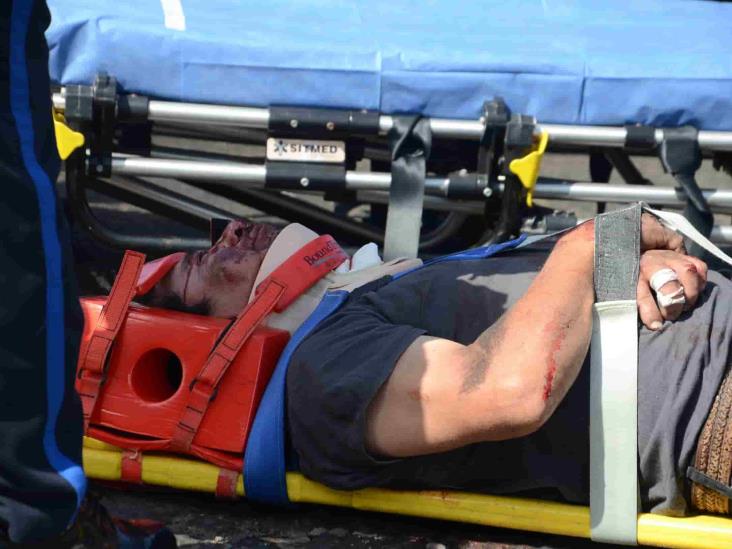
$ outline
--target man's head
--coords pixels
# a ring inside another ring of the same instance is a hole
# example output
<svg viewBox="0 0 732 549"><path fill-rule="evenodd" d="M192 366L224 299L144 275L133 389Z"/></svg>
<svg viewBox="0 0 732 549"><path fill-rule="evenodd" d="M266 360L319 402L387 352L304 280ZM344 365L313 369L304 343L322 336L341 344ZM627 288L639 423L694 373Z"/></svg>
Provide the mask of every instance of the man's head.
<svg viewBox="0 0 732 549"><path fill-rule="evenodd" d="M268 250L280 230L270 225L254 223L247 221L231 221L217 242L207 250L187 254L155 287L146 302L152 305L189 311L221 317L234 317L246 306L258 272Z"/></svg>

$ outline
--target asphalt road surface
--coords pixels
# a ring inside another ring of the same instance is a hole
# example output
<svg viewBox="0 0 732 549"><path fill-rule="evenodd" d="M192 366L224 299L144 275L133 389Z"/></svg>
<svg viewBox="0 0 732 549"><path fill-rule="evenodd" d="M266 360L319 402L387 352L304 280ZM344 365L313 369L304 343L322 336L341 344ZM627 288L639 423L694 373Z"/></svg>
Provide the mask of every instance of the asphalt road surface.
<svg viewBox="0 0 732 549"><path fill-rule="evenodd" d="M286 510L253 506L245 501L231 502L217 500L212 496L152 489L148 491L96 485L95 490L101 493L108 508L116 514L127 517L142 516L161 520L169 524L176 534L180 545L189 549L209 547L256 548L282 547L291 548L369 548L373 547L438 549L443 548L510 548L527 547L576 548L592 546L589 541L516 532L476 526L307 505ZM93 241L76 226L73 233L80 286L83 294L94 294L106 291L121 254ZM98 216L113 227L133 229L141 234L206 236L177 223L161 220L139 209L101 196L92 195L92 204ZM548 156L542 171L542 175L589 180L586 156ZM700 177L701 186L715 188L730 187L731 179L712 170L706 161ZM658 168L658 161L643 158L640 163L646 176L661 184L673 186L673 181ZM577 211L578 217L587 217L593 214L593 206L561 203L554 206ZM260 214L238 204L240 215L256 216ZM729 224L729 216L719 216L718 222ZM217 201L198 192L200 199ZM181 184L171 183L176 189L184 188ZM196 190L186 189L196 195Z"/></svg>

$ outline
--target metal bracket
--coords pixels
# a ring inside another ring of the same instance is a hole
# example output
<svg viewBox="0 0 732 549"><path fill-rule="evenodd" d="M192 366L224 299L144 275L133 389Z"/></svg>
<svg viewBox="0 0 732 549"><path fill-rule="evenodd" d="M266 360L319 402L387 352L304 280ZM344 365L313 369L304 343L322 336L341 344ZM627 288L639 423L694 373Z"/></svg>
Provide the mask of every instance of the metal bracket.
<svg viewBox="0 0 732 549"><path fill-rule="evenodd" d="M268 131L273 134L314 138L336 138L355 134L364 135L379 135L379 113L374 111L291 107L280 107L276 106L269 109L269 118Z"/></svg>
<svg viewBox="0 0 732 549"><path fill-rule="evenodd" d="M510 170L510 166L513 161L523 158L534 145L534 132L536 125L535 118L527 115L513 114L506 126L503 154L502 171L505 177L504 190L501 199L501 206L498 223L487 243L491 244L503 242L519 234L522 222L521 218L524 207L524 187L519 177Z"/></svg>
<svg viewBox="0 0 732 549"><path fill-rule="evenodd" d="M713 216L706 199L695 179L695 173L701 167L702 157L698 141L698 130L690 125L677 128L663 130L663 139L659 152L661 161L665 171L672 174L687 196L687 204L683 214L692 224L698 230L705 236L709 236L713 223ZM704 256L704 251L693 243L688 250L692 255Z"/></svg>
<svg viewBox="0 0 732 549"><path fill-rule="evenodd" d="M480 121L484 124L484 130L479 145L477 165L477 173L485 176L488 185L496 181L497 175L501 173L506 132L506 128L511 116L509 108L501 97L495 97L492 101L484 103Z"/></svg>
<svg viewBox="0 0 732 549"><path fill-rule="evenodd" d="M645 125L635 124L637 125L625 125L626 135L624 149L631 152L651 152L655 150L657 146L655 138L655 128Z"/></svg>
<svg viewBox="0 0 732 549"><path fill-rule="evenodd" d="M285 162L266 162L266 168L265 189L290 190L331 191L345 190L346 184L346 171L343 165L330 165L311 163Z"/></svg>
<svg viewBox="0 0 732 549"><path fill-rule="evenodd" d="M117 112L117 83L115 78L104 73L98 73L93 86L85 86L73 85L66 87L65 96L65 117L70 126L84 135L86 147L86 163L85 170L87 174L99 177L111 177L111 161Z"/></svg>

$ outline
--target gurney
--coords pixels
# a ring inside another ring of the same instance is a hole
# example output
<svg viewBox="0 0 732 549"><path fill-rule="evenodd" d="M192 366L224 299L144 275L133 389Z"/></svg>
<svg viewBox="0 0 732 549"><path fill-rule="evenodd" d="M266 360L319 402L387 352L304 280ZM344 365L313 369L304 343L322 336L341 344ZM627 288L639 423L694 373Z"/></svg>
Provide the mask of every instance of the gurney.
<svg viewBox="0 0 732 549"><path fill-rule="evenodd" d="M161 187L146 178L173 177L351 240L384 242L386 256L427 254L466 229L465 219L476 216L486 221L469 244L503 241L525 230L549 230L574 224L577 220L536 206L533 199L562 198L599 202L645 201L695 212L703 228L710 212L726 212L732 204L732 192L698 189L693 176L703 155L723 166L732 147L732 68L724 56L730 7L722 4L641 2L625 9L623 20L611 3L598 2L587 8L559 3L505 4L484 15L476 5L437 4L419 13L387 3L370 3L368 9L333 3L311 15L286 3L232 13L229 5L182 6L175 2L110 4L63 0L50 3L54 21L49 33L51 75L60 86L53 103L75 133L68 133L67 184L74 214L98 239L116 246L160 251L201 248L203 239L158 241L112 231L93 215L85 197L86 188L103 192L203 229L211 218L231 216ZM287 477L289 500L321 502L584 536L589 534L589 513L585 508L486 496L441 494L442 503L401 507L400 493L367 490L356 494L335 493L292 474ZM638 542L681 547L729 546L729 520L712 517L679 519L640 515ZM537 176L546 149L598 152L633 185L620 186L547 180ZM163 150L153 145L156 135L266 145L256 163L189 150ZM297 197L303 193L321 193L338 204L389 204L385 226L362 223L306 205ZM156 474L156 459L163 470L207 465L172 456L142 456L144 482L210 491L210 483L192 485L187 473ZM680 183L677 189L648 186L627 153L658 154ZM119 451L88 441L84 456L90 476L116 480ZM423 208L443 212L435 229L419 231ZM717 243L727 241L730 227L705 227ZM372 170L355 169L363 158ZM547 516L547 525L526 517ZM688 35L688 49L678 40ZM430 47L419 47L428 35Z"/></svg>
<svg viewBox="0 0 732 549"><path fill-rule="evenodd" d="M256 418L244 428L249 435L244 451L243 474L227 465L221 467L181 457L139 450L169 443L160 437L132 444L132 449L123 449L89 439L85 441L85 466L94 478L212 492L221 497L245 496L269 503L313 502L510 527L584 537L607 542L644 543L673 547L727 547L732 537L729 519L715 517L675 518L638 515L637 445L636 434L637 303L617 293L619 289L634 296L637 271L632 268L632 256L638 257L637 245L620 246L613 255L598 254L595 281L598 293L593 331L591 383L591 476L591 508L520 499L451 492L400 492L372 488L353 492L335 491L303 478L287 455L284 396L284 382L291 355L306 335L344 302L347 295L342 289L327 293L318 307L293 335L280 357L262 396L259 383L241 383L259 371L255 369L228 380L229 384L210 384L209 378L221 379L222 373L205 373L182 348L205 336L206 326L223 320L143 307L130 310L120 338L110 356L86 354L99 333L100 343L109 350L109 329L119 330L126 311L120 300L154 284L165 273L154 264L134 277L141 265L129 269L137 252L127 252L110 297L99 316L100 303L84 301L87 324L83 340L77 388L81 394L85 420L95 423L94 402L113 399L96 412L111 414L113 427L135 419L150 422L151 412L159 415L163 406L177 406L186 422L177 424L184 436L197 437L194 418L221 422L225 418L206 415L206 408L243 403L248 410L250 397L256 401ZM260 306L256 302L239 315L229 331L223 331L205 363L222 360L218 349L242 349L235 361L257 361L256 353L236 343L250 316L259 316ZM163 395L140 392L135 383L142 371L150 379L168 371L172 363L166 359L153 364L149 353L171 350L179 359L178 383ZM480 259L533 243L536 239L523 236L512 241L437 258L433 262ZM157 335L148 339L136 358L126 339L141 342L163 314L169 321L162 331L171 333L175 315L183 315L176 326L193 325L187 336L182 332L164 344ZM680 215L654 211L661 219L673 225L722 260L732 264L732 259L705 240ZM596 225L609 227L620 219L640 223L640 206L596 218ZM97 382L83 364L90 360L99 363L99 374L109 377L107 394L80 388ZM102 430L103 419L89 432L106 440L125 440L119 433ZM276 330L260 328L259 338L277 337ZM258 302L267 303L271 287L267 281ZM615 235L638 239L637 229ZM121 398L126 401L127 417L120 417ZM204 399L190 400L194 386ZM193 345L196 353L207 352L207 345ZM616 527L630 528L629 537L615 531ZM600 229L598 248L602 250L605 229ZM237 387L238 399L222 391ZM201 456L201 452L188 445L185 450ZM291 295L292 286L286 286L283 295ZM323 235L308 245L319 246ZM610 286L601 280L614 280ZM187 385L189 391L177 390ZM157 265L164 266L168 257Z"/></svg>
<svg viewBox="0 0 732 549"><path fill-rule="evenodd" d="M575 223L575 218L532 203L532 197L604 203L643 200L655 205L681 208L690 204L710 225L709 213L730 211L732 194L719 190L699 191L693 177L703 156L724 166L732 146L732 67L725 55L732 7L722 3L642 1L621 8L605 0L579 6L564 2L511 2L487 8L468 2L437 2L422 10L392 2L348 3L326 2L310 8L289 2L237 8L224 1L210 3L88 2L81 0L51 0L52 24L48 32L51 78L62 87L53 100L68 122L88 138L81 170L70 170L69 191L77 218L98 237L117 246L196 248L202 241L143 241L109 230L85 208L85 188L107 193L205 231L210 217L227 217L187 197L167 192L148 178L175 178L282 217L320 227L342 240L386 242L386 256L417 253L445 252L481 242L505 240L523 230L539 231ZM581 151L592 153L594 180L605 181L614 167L631 186L537 179L544 146L552 152ZM426 162L410 184L399 163L390 163L400 136L413 135L414 115L429 121L418 146ZM627 154L661 155L666 169L679 178L679 188L651 187ZM207 155L200 152L200 141L258 145L252 154ZM371 204L372 215L363 222L341 213L359 204ZM300 200L304 194L319 194L334 203L336 212ZM723 243L732 238L730 226L706 227L715 242ZM172 148L157 144L165 136L198 141ZM421 208L430 211L420 232ZM391 200L392 216L383 212Z"/></svg>

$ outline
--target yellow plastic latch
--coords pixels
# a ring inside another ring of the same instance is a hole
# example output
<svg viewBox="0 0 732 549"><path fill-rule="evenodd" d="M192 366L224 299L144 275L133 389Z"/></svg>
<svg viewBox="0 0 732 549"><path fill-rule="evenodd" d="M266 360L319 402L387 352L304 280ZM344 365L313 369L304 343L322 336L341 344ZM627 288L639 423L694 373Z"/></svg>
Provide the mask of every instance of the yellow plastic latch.
<svg viewBox="0 0 732 549"><path fill-rule="evenodd" d="M65 160L78 148L84 145L84 135L69 128L65 122L65 118L54 110L53 113L54 126L58 152L61 159Z"/></svg>
<svg viewBox="0 0 732 549"><path fill-rule="evenodd" d="M548 133L542 131L537 144L535 144L532 151L522 158L511 161L509 165L509 170L518 177L522 184L527 190L527 205L531 208L533 199L533 193L539 174L542 159L548 143Z"/></svg>

